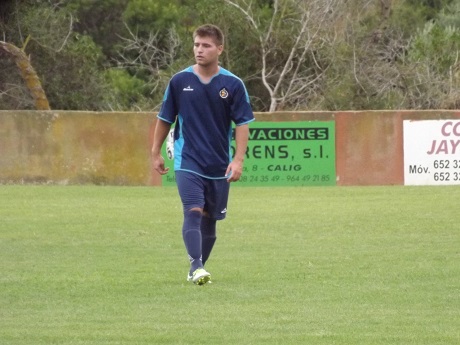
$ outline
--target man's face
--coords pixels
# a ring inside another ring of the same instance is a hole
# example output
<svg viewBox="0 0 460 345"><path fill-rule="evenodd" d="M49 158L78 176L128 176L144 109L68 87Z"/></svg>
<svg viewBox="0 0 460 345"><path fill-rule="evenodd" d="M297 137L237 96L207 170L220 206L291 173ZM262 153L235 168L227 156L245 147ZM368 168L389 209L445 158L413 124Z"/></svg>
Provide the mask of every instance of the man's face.
<svg viewBox="0 0 460 345"><path fill-rule="evenodd" d="M194 40L194 54L196 62L199 65L206 67L217 63L219 57L223 50L223 45L217 46L213 39L210 37L206 37L196 36Z"/></svg>

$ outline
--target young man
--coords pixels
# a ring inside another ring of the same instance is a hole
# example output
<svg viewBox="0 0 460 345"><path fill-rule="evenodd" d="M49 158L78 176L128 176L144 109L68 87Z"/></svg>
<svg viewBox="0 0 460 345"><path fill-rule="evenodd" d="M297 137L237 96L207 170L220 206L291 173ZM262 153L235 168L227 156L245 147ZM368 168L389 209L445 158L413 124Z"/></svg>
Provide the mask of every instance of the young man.
<svg viewBox="0 0 460 345"><path fill-rule="evenodd" d="M153 168L161 174L167 173L161 153L161 147L169 132L171 125L175 122L174 135L174 168L179 193L183 206L184 218L182 232L184 242L190 261L190 269L186 279L198 285L209 283L212 276L204 268L216 240L216 221L226 218L229 191L229 183L239 180L243 170L243 162L249 135L248 123L255 121L245 86L240 79L219 65L219 58L224 48L224 38L220 29L213 25L202 25L193 33L195 64L178 73L172 77L165 92L162 106L157 119L152 150ZM230 144L232 133L232 121L235 125L235 137L236 147L233 159Z"/></svg>

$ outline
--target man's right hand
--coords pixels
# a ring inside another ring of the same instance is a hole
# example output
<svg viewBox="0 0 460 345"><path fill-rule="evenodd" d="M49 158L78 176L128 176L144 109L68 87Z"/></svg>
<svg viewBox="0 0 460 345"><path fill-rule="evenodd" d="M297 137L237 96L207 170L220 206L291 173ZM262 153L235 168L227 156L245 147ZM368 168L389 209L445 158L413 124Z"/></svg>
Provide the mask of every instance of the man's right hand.
<svg viewBox="0 0 460 345"><path fill-rule="evenodd" d="M168 167L165 167L165 162L164 158L160 155L153 155L152 160L152 165L154 169L162 175L168 173L169 169Z"/></svg>

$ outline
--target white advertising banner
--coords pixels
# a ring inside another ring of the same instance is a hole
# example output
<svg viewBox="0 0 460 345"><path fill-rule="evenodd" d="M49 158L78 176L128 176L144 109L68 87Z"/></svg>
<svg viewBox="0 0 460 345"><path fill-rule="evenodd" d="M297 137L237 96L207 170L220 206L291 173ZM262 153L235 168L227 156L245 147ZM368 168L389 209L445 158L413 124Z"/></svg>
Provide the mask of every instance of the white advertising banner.
<svg viewBox="0 0 460 345"><path fill-rule="evenodd" d="M445 185L460 184L460 120L406 120L403 121L404 149L404 185Z"/></svg>

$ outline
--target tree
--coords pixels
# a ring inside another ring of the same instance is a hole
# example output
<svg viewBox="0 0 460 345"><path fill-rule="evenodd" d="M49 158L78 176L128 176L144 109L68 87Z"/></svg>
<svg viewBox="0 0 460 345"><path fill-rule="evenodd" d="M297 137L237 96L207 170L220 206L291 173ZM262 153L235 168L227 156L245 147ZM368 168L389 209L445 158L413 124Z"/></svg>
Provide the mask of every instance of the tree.
<svg viewBox="0 0 460 345"><path fill-rule="evenodd" d="M30 93L34 100L36 110L50 110L49 102L43 89L39 78L35 70L31 64L29 59L24 51L24 47L21 49L17 47L10 43L0 41L0 49L9 54L12 58L17 66L24 81Z"/></svg>
<svg viewBox="0 0 460 345"><path fill-rule="evenodd" d="M167 35L150 32L147 37L140 37L138 33L134 33L128 27L129 37L122 37L124 45L117 59L117 68L123 70L125 73L115 72L113 68L110 73L112 77L117 76L118 79L124 75L124 84L129 83L133 85L134 80L143 81L143 84L136 87L139 95L151 95L150 98L159 105L161 104L162 94L172 73L167 72L175 63L181 43L180 38L174 28L169 29ZM162 37L168 37L162 43ZM130 80L126 79L130 74L131 76ZM119 87L124 87L120 83Z"/></svg>
<svg viewBox="0 0 460 345"><path fill-rule="evenodd" d="M347 40L347 53L353 63L339 67L343 74L335 73L335 83L329 84L331 92L328 98L328 108L343 109L347 107L354 109L422 109L455 108L459 94L458 65L459 38L457 30L450 28L442 28L438 23L438 18L425 24L423 7L419 4L413 5L403 2L392 1L389 16L385 16L382 8L379 10L370 6L366 12L361 12L361 16L347 22L356 24L348 26L351 30ZM405 23L417 24L408 27ZM341 98L341 93L346 96Z"/></svg>
<svg viewBox="0 0 460 345"><path fill-rule="evenodd" d="M101 49L108 61L117 56L120 45L120 37L127 34L124 22L123 14L131 0L79 0L77 1L69 1L65 8L68 11L74 14L77 19L74 25L74 31L82 35L86 35L91 37L95 44L101 47Z"/></svg>
<svg viewBox="0 0 460 345"><path fill-rule="evenodd" d="M261 64L260 75L263 84L268 92L270 99L269 111L279 110L285 107L294 108L305 104L300 100L307 98L310 93L314 93L317 83L323 76L328 66L319 62L316 57L317 52L326 44L330 44L334 37L326 28L332 23L339 13L338 0L297 1L293 0L275 0L263 3L261 7L257 7L251 2L244 0L238 2L234 0L224 0L228 5L236 7L244 17L259 42Z"/></svg>
<svg viewBox="0 0 460 345"><path fill-rule="evenodd" d="M152 110L160 104L167 81L178 70L193 62L191 36L194 29L204 23L214 23L221 27L226 37L225 48L221 63L244 80L255 111L292 110L393 109L400 108L414 109L458 106L459 82L458 54L459 0L219 0L214 2L207 0L86 0L71 1L52 0L3 0L0 9L0 39L17 47L24 47L23 52L34 67L52 107L56 109L114 110ZM28 91L11 53L0 47L0 109L34 109L35 100Z"/></svg>
<svg viewBox="0 0 460 345"><path fill-rule="evenodd" d="M436 20L438 24L444 27L451 26L451 27L455 27L460 29L460 1L456 0L443 8L442 9L438 14Z"/></svg>
<svg viewBox="0 0 460 345"><path fill-rule="evenodd" d="M401 88L401 80L402 76L399 61L407 46L410 34L406 34L401 28L391 25L392 17L395 13L395 3L387 0L374 1L364 0L350 0L343 10L343 27L337 40L339 44L330 48L334 50L332 66L327 74L323 90L324 100L322 107L333 110L346 109L392 109L404 107L405 97Z"/></svg>
<svg viewBox="0 0 460 345"><path fill-rule="evenodd" d="M43 88L46 92L49 102L54 109L83 109L102 110L105 103L112 93L104 75L104 56L90 36L75 33L73 27L76 20L73 13L59 3L51 1L25 1L16 3L10 7L8 15L3 17L3 35L8 42L14 45L27 47L24 52L33 63L36 73L40 77ZM12 80L8 73L0 70L0 74L6 74L0 80L7 80L14 84L6 88L11 96L20 96L16 90L20 90L19 81ZM19 103L25 104L22 99L8 97L11 101L1 106L7 108L17 108ZM27 45L23 44L28 39Z"/></svg>
<svg viewBox="0 0 460 345"><path fill-rule="evenodd" d="M436 22L428 22L423 29L419 30L412 40L408 51L406 60L407 66L411 66L409 75L413 81L407 88L408 95L411 97L411 108L452 109L458 109L460 106L460 28L449 26L443 27Z"/></svg>
<svg viewBox="0 0 460 345"><path fill-rule="evenodd" d="M458 0L406 0L407 4L413 9L415 9L421 13L426 21L430 21L435 19L440 11L454 1Z"/></svg>

